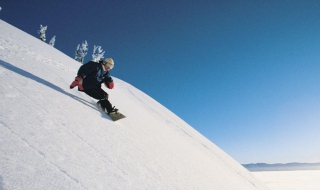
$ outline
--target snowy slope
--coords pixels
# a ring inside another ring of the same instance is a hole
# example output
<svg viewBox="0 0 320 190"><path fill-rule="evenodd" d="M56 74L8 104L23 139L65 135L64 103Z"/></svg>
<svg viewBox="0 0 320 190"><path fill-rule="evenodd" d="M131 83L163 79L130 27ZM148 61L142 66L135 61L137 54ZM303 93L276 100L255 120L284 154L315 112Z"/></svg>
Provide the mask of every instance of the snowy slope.
<svg viewBox="0 0 320 190"><path fill-rule="evenodd" d="M0 137L0 189L75 189L79 190L84 189L161 189L165 190L178 189L184 190L191 189L208 190L217 189L239 190L268 189L260 183L243 167L224 152L167 109L148 96L131 85L115 77L115 89L106 91L110 94L110 101L128 117L117 122L113 122L95 106L95 101L84 94L74 89L70 90L69 85L73 80L80 65L74 60L52 47L1 20L0 21L0 64L1 88Z"/></svg>

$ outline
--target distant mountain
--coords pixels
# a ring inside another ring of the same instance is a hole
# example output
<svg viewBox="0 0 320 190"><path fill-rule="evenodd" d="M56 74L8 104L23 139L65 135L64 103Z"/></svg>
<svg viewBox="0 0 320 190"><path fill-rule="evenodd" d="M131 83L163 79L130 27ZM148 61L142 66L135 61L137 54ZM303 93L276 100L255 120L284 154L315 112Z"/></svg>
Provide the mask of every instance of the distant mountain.
<svg viewBox="0 0 320 190"><path fill-rule="evenodd" d="M279 164L281 163L273 164L260 163L252 164L242 164L244 167L250 171L283 171L302 170L320 170L320 163L299 163L295 162L293 163Z"/></svg>

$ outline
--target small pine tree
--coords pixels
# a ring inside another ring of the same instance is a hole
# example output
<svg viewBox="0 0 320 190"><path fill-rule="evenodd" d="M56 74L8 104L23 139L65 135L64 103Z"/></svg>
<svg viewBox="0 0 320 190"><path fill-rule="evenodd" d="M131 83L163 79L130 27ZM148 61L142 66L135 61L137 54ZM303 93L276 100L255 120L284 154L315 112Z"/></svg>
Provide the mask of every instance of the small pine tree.
<svg viewBox="0 0 320 190"><path fill-rule="evenodd" d="M75 52L75 60L78 61L79 61L79 51L80 45L79 43Z"/></svg>
<svg viewBox="0 0 320 190"><path fill-rule="evenodd" d="M40 34L39 40L40 38L42 41L46 41L46 37L45 33L47 29L47 26L44 26L40 25L40 30L38 30L38 34Z"/></svg>
<svg viewBox="0 0 320 190"><path fill-rule="evenodd" d="M87 49L88 44L86 40L84 41L86 42L82 43L82 44L80 48L79 47L79 51L80 57L79 62L83 64L84 58L87 54L88 48Z"/></svg>
<svg viewBox="0 0 320 190"><path fill-rule="evenodd" d="M93 60L91 61L98 62L99 62L100 59L104 57L105 50L104 52L102 48L101 50L101 46L98 46L94 45L94 48L92 56ZM97 49L98 51L96 54Z"/></svg>
<svg viewBox="0 0 320 190"><path fill-rule="evenodd" d="M55 41L55 37L57 36L53 36L49 43L49 46L50 44L53 48L54 47Z"/></svg>

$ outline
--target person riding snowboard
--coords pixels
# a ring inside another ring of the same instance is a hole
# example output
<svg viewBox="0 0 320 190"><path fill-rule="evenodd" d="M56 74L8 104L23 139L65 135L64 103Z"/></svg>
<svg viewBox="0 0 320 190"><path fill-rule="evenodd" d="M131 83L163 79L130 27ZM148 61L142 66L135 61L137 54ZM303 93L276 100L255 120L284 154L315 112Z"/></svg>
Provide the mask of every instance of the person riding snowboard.
<svg viewBox="0 0 320 190"><path fill-rule="evenodd" d="M114 62L112 58L108 58L103 61L100 59L99 63L91 61L81 66L78 71L77 76L70 86L70 89L72 89L76 86L78 86L78 90L84 92L91 97L99 100L98 103L103 109L105 111L109 114L113 112L119 111L109 102L108 97L108 93L101 88L101 84L104 83L107 88L112 89L114 88L114 84L109 72L114 66Z"/></svg>

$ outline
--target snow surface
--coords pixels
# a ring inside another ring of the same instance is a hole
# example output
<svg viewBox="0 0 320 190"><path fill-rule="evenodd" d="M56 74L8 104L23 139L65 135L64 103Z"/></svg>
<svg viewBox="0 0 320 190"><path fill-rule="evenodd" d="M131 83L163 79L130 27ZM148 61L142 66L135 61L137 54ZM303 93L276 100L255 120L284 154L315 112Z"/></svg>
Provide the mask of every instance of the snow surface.
<svg viewBox="0 0 320 190"><path fill-rule="evenodd" d="M320 188L320 170L302 170L298 171L273 171L257 172L253 172L251 173L267 185L270 189L271 190L319 190Z"/></svg>
<svg viewBox="0 0 320 190"><path fill-rule="evenodd" d="M209 190L236 190L269 189L261 183L248 171L228 155L174 114L150 97L129 84L115 77L115 89L106 91L110 94L110 101L128 117L114 123L96 107L96 101L84 94L74 89L70 91L69 86L76 74L80 64L51 46L1 20L0 21L0 64L1 88L0 137L0 189L10 190L15 189L31 190L56 189L131 189L160 189L167 190L176 189L185 190L190 189Z"/></svg>

